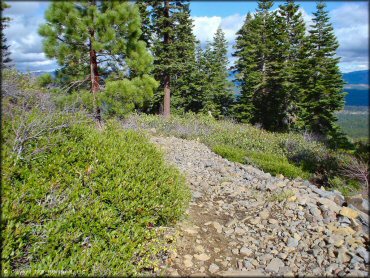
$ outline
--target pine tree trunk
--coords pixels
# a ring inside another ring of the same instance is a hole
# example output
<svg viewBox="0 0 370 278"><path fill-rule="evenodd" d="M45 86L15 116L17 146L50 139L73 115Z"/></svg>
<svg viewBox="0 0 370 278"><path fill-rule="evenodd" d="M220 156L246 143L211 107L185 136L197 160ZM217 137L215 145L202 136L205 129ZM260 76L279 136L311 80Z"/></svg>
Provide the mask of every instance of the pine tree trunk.
<svg viewBox="0 0 370 278"><path fill-rule="evenodd" d="M170 116L170 75L168 72L164 72L163 76L164 90L164 103L163 116L167 118ZM167 26L165 27L168 27L169 11L169 1L165 0L164 4L165 6L164 12L164 16L167 20L166 22ZM165 46L170 44L170 41L168 32L167 30L164 34L164 42Z"/></svg>
<svg viewBox="0 0 370 278"><path fill-rule="evenodd" d="M98 66L96 52L93 47L93 43L95 36L95 32L93 28L92 27L89 31L90 37L89 49L90 61L90 73L91 87L91 91L93 95L94 102L95 116L99 123L101 122L101 115L99 106L97 105L96 96L100 89L99 83L99 79ZM91 0L91 5L96 5L96 4L95 0Z"/></svg>

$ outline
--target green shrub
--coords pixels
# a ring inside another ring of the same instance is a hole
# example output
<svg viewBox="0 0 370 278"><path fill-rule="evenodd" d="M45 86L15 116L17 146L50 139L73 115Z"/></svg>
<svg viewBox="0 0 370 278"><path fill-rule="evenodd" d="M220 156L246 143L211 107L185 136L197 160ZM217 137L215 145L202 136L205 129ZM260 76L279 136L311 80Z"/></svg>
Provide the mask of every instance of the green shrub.
<svg viewBox="0 0 370 278"><path fill-rule="evenodd" d="M3 165L2 227L2 258L3 274L10 275L25 271L29 274L38 275L42 272L52 274L59 270L69 275L131 275L154 266L156 252L163 250L162 245L154 240L158 238L156 227L172 223L182 215L189 199L189 192L184 182L184 178L172 167L166 165L161 154L144 136L132 131L123 131L113 122L108 122L104 131L99 131L92 125L76 124L62 131L42 137L29 146L34 156L29 160L22 160L15 165L10 144L5 144L2 155ZM11 128L5 128L4 140L8 142L11 138ZM45 146L53 146L40 153L36 152ZM3 122L3 126L9 126L9 122Z"/></svg>
<svg viewBox="0 0 370 278"><path fill-rule="evenodd" d="M212 149L215 153L229 160L230 161L242 163L245 163L245 155L243 151L239 149L224 145L217 145L212 148Z"/></svg>
<svg viewBox="0 0 370 278"><path fill-rule="evenodd" d="M304 171L299 167L292 164L284 157L269 153L246 151L246 155L251 163L252 164L266 172L270 173L274 175L281 174L287 177L293 178L298 177L305 178L309 178L310 174Z"/></svg>
<svg viewBox="0 0 370 278"><path fill-rule="evenodd" d="M60 91L53 94L54 101L58 108L58 109L63 110L65 109L70 110L85 110L88 112L93 113L94 111L94 105L93 96L91 92L87 90L82 90L78 91L74 91L70 93L65 93Z"/></svg>
<svg viewBox="0 0 370 278"><path fill-rule="evenodd" d="M295 195L295 193L291 190L284 190L280 192L272 194L270 198L270 201L274 201L281 202Z"/></svg>
<svg viewBox="0 0 370 278"><path fill-rule="evenodd" d="M40 87L46 87L51 84L52 84L53 80L52 76L51 75L51 74L46 73L42 75L41 75L37 78L37 82Z"/></svg>
<svg viewBox="0 0 370 278"><path fill-rule="evenodd" d="M132 112L136 109L142 108L153 96L153 92L158 86L158 82L148 75L146 74L140 77L136 77L130 80L126 79L115 81L107 81L106 85L106 89L99 94L99 104L102 108L102 112L108 117L112 116L123 117Z"/></svg>
<svg viewBox="0 0 370 278"><path fill-rule="evenodd" d="M355 194L361 189L361 185L359 182L352 180L346 180L340 177L336 176L334 177L329 179L329 184L332 188L337 190L341 192L344 196L350 196Z"/></svg>

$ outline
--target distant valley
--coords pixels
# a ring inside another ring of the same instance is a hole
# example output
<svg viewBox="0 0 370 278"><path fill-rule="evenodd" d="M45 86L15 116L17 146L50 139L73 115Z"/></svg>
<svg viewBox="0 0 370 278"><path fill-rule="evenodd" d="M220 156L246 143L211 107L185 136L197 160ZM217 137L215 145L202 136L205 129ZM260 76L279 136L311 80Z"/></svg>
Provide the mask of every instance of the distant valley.
<svg viewBox="0 0 370 278"><path fill-rule="evenodd" d="M344 87L344 90L347 94L345 98L345 106L369 106L369 70L363 70L361 71L356 71L343 74L343 78L346 83ZM236 76L230 72L229 80L233 80ZM239 89L237 86L234 93L239 94Z"/></svg>

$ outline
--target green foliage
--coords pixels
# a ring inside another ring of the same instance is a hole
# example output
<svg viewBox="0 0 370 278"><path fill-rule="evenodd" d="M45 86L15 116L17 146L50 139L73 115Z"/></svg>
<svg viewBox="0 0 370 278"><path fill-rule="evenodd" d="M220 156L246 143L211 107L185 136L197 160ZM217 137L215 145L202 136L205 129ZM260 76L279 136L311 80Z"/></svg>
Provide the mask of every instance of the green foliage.
<svg viewBox="0 0 370 278"><path fill-rule="evenodd" d="M262 169L263 171L268 172L274 175L281 174L288 177L293 178L298 177L307 179L311 176L309 172L301 169L298 164L297 166L290 162L289 162L287 158L283 156L279 156L272 153L258 152L248 152L247 150L246 155L250 163Z"/></svg>
<svg viewBox="0 0 370 278"><path fill-rule="evenodd" d="M300 109L299 119L301 128L319 135L325 139L342 139L340 135L340 131L336 123L337 119L335 112L341 110L344 105L344 95L342 92L344 82L338 66L339 60L336 56L336 51L339 45L335 36L333 28L329 20L328 12L325 9L326 5L322 1L317 3L317 10L314 14L313 23L309 31L308 50L310 55L306 60L306 69L302 77L305 82L301 84L304 91L299 105Z"/></svg>
<svg viewBox="0 0 370 278"><path fill-rule="evenodd" d="M50 75L52 74L44 73L46 74L40 75L37 79L37 83L38 81L39 86L43 87L47 87L48 85L52 84L53 80L52 76Z"/></svg>
<svg viewBox="0 0 370 278"><path fill-rule="evenodd" d="M70 91L78 87L87 88L87 84L91 85L91 79L93 75L90 70L95 64L93 57L95 54L98 72L94 73L101 84L107 79L107 91L104 95L103 100L106 105L105 109L108 114L121 114L143 103L142 99L150 98L156 86L156 81L148 75L152 69L153 58L146 49L145 42L140 40L141 34L140 28L141 24L140 16L137 6L123 1L96 2L53 2L45 14L47 23L40 26L39 31L40 35L44 37L44 51L49 58L56 58L62 67L57 74L57 78L60 83L67 86ZM116 92L112 92L113 87L117 89L120 85L124 86ZM106 78L99 80L99 75ZM126 101L120 104L116 101Z"/></svg>
<svg viewBox="0 0 370 278"><path fill-rule="evenodd" d="M171 110L175 113L181 113L189 111L198 112L199 96L198 83L200 79L196 67L196 59L195 55L196 39L193 33L193 20L191 19L189 5L186 1L168 1L169 16L165 12L165 1L149 1L150 8L141 13L147 22L150 17L150 23L145 24L150 27L151 34L156 34L149 40L154 58L154 68L153 72L156 79L160 81L160 85L156 91L151 107L151 112L157 113L161 108L163 101L164 80L166 76L170 76L171 102ZM168 42L165 42L164 38L168 38Z"/></svg>
<svg viewBox="0 0 370 278"><path fill-rule="evenodd" d="M334 177L329 179L329 184L332 188L337 190L341 192L345 197L349 196L354 195L360 191L361 190L361 186L359 182L352 180L346 180L340 177L336 176Z"/></svg>
<svg viewBox="0 0 370 278"><path fill-rule="evenodd" d="M279 193L274 193L270 198L271 201L275 201L280 202L284 201L289 198L295 195L295 193L291 190L284 190Z"/></svg>
<svg viewBox="0 0 370 278"><path fill-rule="evenodd" d="M242 163L245 163L246 161L245 155L243 151L244 150L242 150L225 145L215 145L211 150L230 161Z"/></svg>
<svg viewBox="0 0 370 278"><path fill-rule="evenodd" d="M94 113L94 107L93 96L90 91L86 90L81 90L77 91L74 91L70 93L63 93L59 91L55 92L53 96L55 104L57 105L58 109L63 110L73 110L82 111L84 110L90 113Z"/></svg>
<svg viewBox="0 0 370 278"><path fill-rule="evenodd" d="M1 25L0 29L1 33L1 64L2 68L9 67L9 66L12 61L10 57L11 51L10 53L9 47L10 47L7 43L7 39L4 33L4 30L12 19L8 17L3 16L4 10L11 7L11 6L3 1L1 1L0 4L0 10L2 15L1 20Z"/></svg>
<svg viewBox="0 0 370 278"><path fill-rule="evenodd" d="M291 88L290 84L294 78L288 69L293 64L289 59L294 60L293 50L301 43L296 41L294 47L289 38L293 39L296 35L294 30L290 30L284 13L278 17L276 12L271 11L273 1L259 1L255 15L248 14L242 27L237 34L234 56L238 58L233 69L236 74L236 80L241 84L241 95L235 108L236 118L243 122L258 123L264 128L270 130L283 130L287 129L289 121L288 117L292 99Z"/></svg>
<svg viewBox="0 0 370 278"><path fill-rule="evenodd" d="M152 273L166 248L161 226L173 223L183 214L190 197L189 191L185 184L185 180L175 168L166 164L160 151L142 134L132 131L124 131L118 122L109 120L102 129L97 129L94 122L83 113L72 109L66 109L62 103L74 102L73 98L80 97L85 94L75 93L62 100L55 107L52 100L61 96L57 94L52 96L44 92L39 92L38 85L29 78L14 71L4 71L3 80L4 90L2 128L2 221L1 225L2 243L2 274L7 275L91 275L134 275L147 272ZM64 110L58 110L59 104Z"/></svg>
<svg viewBox="0 0 370 278"><path fill-rule="evenodd" d="M200 68L205 78L203 81L203 106L202 111L207 113L208 111L217 118L223 116L230 115L230 110L234 100L232 87L232 83L228 79L228 65L227 50L228 44L225 38L225 35L221 28L218 28L211 43L207 45L203 55L198 62L203 64Z"/></svg>
<svg viewBox="0 0 370 278"><path fill-rule="evenodd" d="M348 111L346 106L343 111L341 111L336 114L338 119L338 124L341 128L350 138L355 139L359 139L369 137L369 118L368 109L363 111L354 107L349 110Z"/></svg>
<svg viewBox="0 0 370 278"><path fill-rule="evenodd" d="M136 77L131 80L126 79L117 81L109 81L107 82L105 91L100 95L100 101L102 109L103 114L110 116L116 115L114 116L122 117L133 111L136 108L142 108L144 104L149 102L153 95L154 90L158 87L158 82L156 81L148 75L145 75L141 77Z"/></svg>
<svg viewBox="0 0 370 278"><path fill-rule="evenodd" d="M47 269L71 271L75 274L93 274L126 275L136 273L140 257L151 255L143 253L144 247L156 235L150 227L174 222L183 212L189 195L184 184L184 180L174 168L166 166L161 153L142 136L132 131L124 132L113 123L108 123L105 130L99 133L94 127L75 125L63 133L52 135L37 142L34 150L41 147L48 141L54 145L49 151L31 160L15 166L9 158L9 148L4 153L3 202L2 233L4 237L2 257L4 270L13 271L24 267L28 270L39 271Z"/></svg>

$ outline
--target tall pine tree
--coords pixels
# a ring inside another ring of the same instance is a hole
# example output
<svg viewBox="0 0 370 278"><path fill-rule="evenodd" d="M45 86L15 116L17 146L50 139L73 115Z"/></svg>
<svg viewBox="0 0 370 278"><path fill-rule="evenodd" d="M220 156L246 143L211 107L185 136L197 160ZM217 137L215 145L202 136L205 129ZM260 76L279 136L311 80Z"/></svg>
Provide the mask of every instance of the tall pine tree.
<svg viewBox="0 0 370 278"><path fill-rule="evenodd" d="M151 39L152 51L154 58L154 74L156 78L161 84L155 95L152 107L152 112L161 111L165 116L169 116L171 107L177 113L189 111L195 111L198 109L194 103L195 99L193 95L195 88L191 78L197 78L194 71L196 67L196 59L195 55L196 39L192 32L193 24L190 14L189 4L185 1L149 1L150 7L149 6L151 20L150 24L153 35Z"/></svg>
<svg viewBox="0 0 370 278"><path fill-rule="evenodd" d="M307 66L306 64L307 52L307 40L305 23L302 14L299 10L299 5L294 3L292 0L288 0L287 2L279 6L277 20L283 29L280 34L281 44L285 50L284 53L283 69L284 76L283 89L286 93L285 102L286 100L286 114L287 124L289 128L295 127L298 120L298 103L301 97L304 93L304 88L303 84L304 80L304 71Z"/></svg>
<svg viewBox="0 0 370 278"><path fill-rule="evenodd" d="M323 139L341 137L340 131L336 123L337 119L334 113L343 108L344 102L344 96L342 93L344 82L340 71L338 65L340 58L336 57L336 51L339 45L336 38L326 9L326 5L322 2L318 2L316 12L314 13L313 24L309 32L309 47L310 55L307 60L307 69L304 76L305 83L303 84L305 90L300 103L300 119L301 127L315 134Z"/></svg>
<svg viewBox="0 0 370 278"><path fill-rule="evenodd" d="M252 121L255 112L254 101L254 95L259 82L257 47L258 47L258 40L259 34L257 33L258 29L256 25L256 21L250 13L248 13L242 27L237 33L236 42L234 47L235 51L232 55L237 58L232 69L236 77L234 81L237 83L240 88L240 94L237 99L237 103L234 107L234 117L242 122L249 123Z"/></svg>
<svg viewBox="0 0 370 278"><path fill-rule="evenodd" d="M2 16L1 21L1 64L2 68L9 67L9 66L12 61L10 57L9 45L7 43L7 39L4 33L4 29L8 26L8 23L12 20L8 17L6 17ZM9 5L3 1L1 1L0 4L1 13L3 16L3 13L6 8L10 8L10 5Z"/></svg>
<svg viewBox="0 0 370 278"><path fill-rule="evenodd" d="M209 67L209 83L211 91L208 94L208 104L205 105L204 110L208 110L216 117L228 115L230 114L230 109L234 101L232 83L228 79L229 74L228 69L228 65L229 63L227 55L227 51L228 43L225 38L225 34L219 26L214 36L213 40L210 45L210 49L206 49L206 59L208 59L207 64Z"/></svg>
<svg viewBox="0 0 370 278"><path fill-rule="evenodd" d="M110 73L110 80L120 80L120 89L113 98L124 99L119 93L126 94L146 94L150 95L156 86L156 81L147 74L151 70L152 56L147 52L144 41L140 41L141 29L140 31L141 21L137 7L124 1L100 1L90 0L78 2L53 2L50 6L45 15L47 23L41 26L39 30L40 35L44 37L44 51L49 58L56 58L61 66L73 67L70 63L75 63L82 61L89 73L89 77L91 84L91 90L93 94L97 119L101 121L100 108L97 102L98 94L103 81L100 77L101 68ZM110 83L110 87L116 87L117 84Z"/></svg>
<svg viewBox="0 0 370 278"><path fill-rule="evenodd" d="M287 94L283 85L285 80L284 63L284 58L286 55L286 50L283 43L286 39L284 33L284 26L281 21L277 20L276 12L270 11L273 5L273 1L259 0L257 10L253 18L249 15L241 29L238 33L235 56L238 58L234 68L242 87L242 94L236 107L237 118L245 121L249 121L254 124L260 124L263 128L271 130L282 130L286 129Z"/></svg>
<svg viewBox="0 0 370 278"><path fill-rule="evenodd" d="M195 81L198 79L198 73L196 70L196 46L197 42L195 36L192 31L193 29L193 22L190 16L190 11L189 4L183 4L180 11L174 14L176 22L176 27L174 47L176 54L175 58L177 63L176 72L174 72L172 80L172 96L171 107L177 112L186 112L191 111L196 112L198 108L196 106L197 101Z"/></svg>

